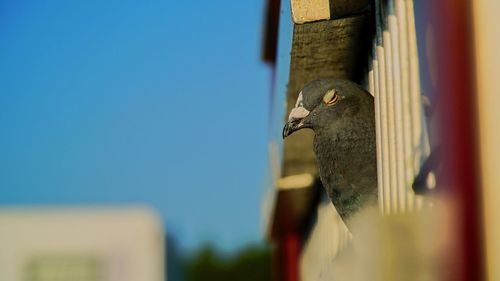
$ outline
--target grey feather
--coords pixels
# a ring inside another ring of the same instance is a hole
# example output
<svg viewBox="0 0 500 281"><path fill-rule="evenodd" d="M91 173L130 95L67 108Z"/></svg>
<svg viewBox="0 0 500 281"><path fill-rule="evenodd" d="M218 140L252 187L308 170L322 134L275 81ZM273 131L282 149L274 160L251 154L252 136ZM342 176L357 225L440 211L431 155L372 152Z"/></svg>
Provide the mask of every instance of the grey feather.
<svg viewBox="0 0 500 281"><path fill-rule="evenodd" d="M376 149L374 109L374 101L372 96L361 87L350 81L332 78L323 78L308 83L302 90L303 101L301 105L309 112L308 116L298 121L291 118L285 127L284 137L302 128L311 128L315 133L314 146L320 179L337 211L344 220L348 218L362 207L376 201L377 192ZM323 102L324 95L331 90L335 90L340 98L335 104L329 105Z"/></svg>

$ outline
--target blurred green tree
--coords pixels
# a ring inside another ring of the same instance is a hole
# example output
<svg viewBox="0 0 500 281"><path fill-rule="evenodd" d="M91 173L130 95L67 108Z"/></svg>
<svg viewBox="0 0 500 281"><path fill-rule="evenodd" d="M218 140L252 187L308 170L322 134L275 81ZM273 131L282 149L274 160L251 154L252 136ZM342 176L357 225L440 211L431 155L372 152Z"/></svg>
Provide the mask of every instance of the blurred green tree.
<svg viewBox="0 0 500 281"><path fill-rule="evenodd" d="M262 245L254 245L246 247L234 254L229 256L218 253L214 247L210 245L205 245L191 257L185 260L184 265L184 281L218 281L223 280L240 281L271 280L271 269L272 263L270 248Z"/></svg>

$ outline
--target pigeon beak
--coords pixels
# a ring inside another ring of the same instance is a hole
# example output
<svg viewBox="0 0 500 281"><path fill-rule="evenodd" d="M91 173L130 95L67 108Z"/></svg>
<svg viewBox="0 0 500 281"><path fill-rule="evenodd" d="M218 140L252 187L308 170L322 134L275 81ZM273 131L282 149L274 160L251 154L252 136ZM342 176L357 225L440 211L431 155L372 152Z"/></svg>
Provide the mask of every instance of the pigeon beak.
<svg viewBox="0 0 500 281"><path fill-rule="evenodd" d="M308 116L310 112L306 109L303 107L294 107L290 113L288 120L283 129L282 135L283 139L287 137L293 133L294 132L306 127L303 121Z"/></svg>

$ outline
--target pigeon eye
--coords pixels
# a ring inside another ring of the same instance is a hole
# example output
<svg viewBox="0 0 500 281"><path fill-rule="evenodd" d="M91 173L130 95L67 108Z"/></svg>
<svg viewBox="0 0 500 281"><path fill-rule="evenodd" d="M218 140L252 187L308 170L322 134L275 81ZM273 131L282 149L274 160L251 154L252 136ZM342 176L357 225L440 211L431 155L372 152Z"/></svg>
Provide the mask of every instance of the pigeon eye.
<svg viewBox="0 0 500 281"><path fill-rule="evenodd" d="M327 105L331 105L335 104L338 100L339 98L337 92L334 90L330 90L324 95L323 99L323 102Z"/></svg>

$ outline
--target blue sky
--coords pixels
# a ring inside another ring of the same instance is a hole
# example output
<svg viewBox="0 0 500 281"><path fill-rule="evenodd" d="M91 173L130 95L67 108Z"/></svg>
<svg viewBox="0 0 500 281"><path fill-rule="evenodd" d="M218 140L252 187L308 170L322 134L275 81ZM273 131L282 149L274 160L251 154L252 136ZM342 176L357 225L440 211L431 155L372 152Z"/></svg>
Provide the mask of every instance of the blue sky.
<svg viewBox="0 0 500 281"><path fill-rule="evenodd" d="M270 82L270 69L260 61L263 1L233 1L229 0L197 1L152 0L146 1L69 1L65 0L31 1L4 0L0 2L0 205L101 204L147 203L155 207L162 215L167 226L184 247L191 248L207 240L212 241L224 249L231 249L261 238L260 206L267 162L267 142Z"/></svg>

